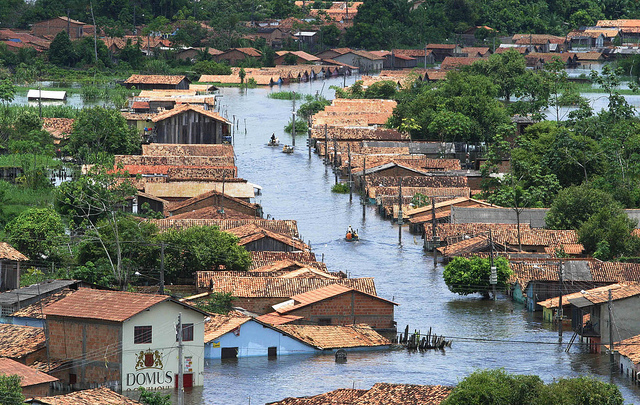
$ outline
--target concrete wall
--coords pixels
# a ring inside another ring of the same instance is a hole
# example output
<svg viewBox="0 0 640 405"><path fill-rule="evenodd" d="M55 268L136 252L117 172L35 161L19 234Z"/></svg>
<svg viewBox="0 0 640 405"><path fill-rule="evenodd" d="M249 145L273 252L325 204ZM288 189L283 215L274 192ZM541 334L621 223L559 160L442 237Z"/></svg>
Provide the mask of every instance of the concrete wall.
<svg viewBox="0 0 640 405"><path fill-rule="evenodd" d="M276 347L278 356L283 355L313 353L317 351L316 349L299 341L274 330L263 326L259 323L251 320L241 325L238 334L231 332L225 334L209 343L205 344L205 359L221 359L221 348L238 348L238 357L247 357L268 356L268 347Z"/></svg>
<svg viewBox="0 0 640 405"><path fill-rule="evenodd" d="M638 309L640 306L640 295L613 301L613 338L614 342L620 341L640 334L640 321L638 321ZM602 342L606 344L610 343L609 332L609 316L606 302L598 305L600 314L599 318L600 322L599 330Z"/></svg>
<svg viewBox="0 0 640 405"><path fill-rule="evenodd" d="M453 206L451 212L451 223L492 223L513 224L517 223L515 210L508 208L481 208L459 207ZM524 209L520 215L520 224L529 224L534 228L543 228L545 224L544 218L549 209Z"/></svg>

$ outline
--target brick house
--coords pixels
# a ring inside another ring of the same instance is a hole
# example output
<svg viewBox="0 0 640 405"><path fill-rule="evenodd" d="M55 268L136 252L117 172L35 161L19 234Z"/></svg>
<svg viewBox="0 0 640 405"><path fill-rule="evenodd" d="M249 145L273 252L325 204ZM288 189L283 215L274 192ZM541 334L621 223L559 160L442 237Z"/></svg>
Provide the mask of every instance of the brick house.
<svg viewBox="0 0 640 405"><path fill-rule="evenodd" d="M235 276L229 276L213 271L208 272L196 272L196 283L199 291L230 293L233 298L232 305L260 315L273 312L272 306L283 302L296 295L334 284L343 285L376 297L375 285L373 278L339 279L313 278L251 277Z"/></svg>
<svg viewBox="0 0 640 405"><path fill-rule="evenodd" d="M221 144L224 137L230 135L231 123L217 113L211 110L207 110L198 106L187 104L182 104L172 109L159 114L152 118L152 122L156 124L152 136L153 142L179 144Z"/></svg>
<svg viewBox="0 0 640 405"><path fill-rule="evenodd" d="M8 358L0 358L0 375L18 375L21 379L22 394L27 398L37 396L49 396L51 383L57 381L58 379L47 374L36 370L23 364Z"/></svg>
<svg viewBox="0 0 640 405"><path fill-rule="evenodd" d="M70 39L78 39L88 35L93 35L95 29L93 25L90 25L83 22L71 19L67 17L62 16L35 23L34 22L32 30L33 34L40 37L55 37L60 31L68 31Z"/></svg>
<svg viewBox="0 0 640 405"><path fill-rule="evenodd" d="M0 242L0 292L16 289L20 287L20 262L26 261L29 259L6 242Z"/></svg>
<svg viewBox="0 0 640 405"><path fill-rule="evenodd" d="M242 199L233 197L215 190L212 190L168 207L168 212L170 216L176 215L212 206L224 209L231 209L249 216L260 218L262 217L262 209L260 205L247 202Z"/></svg>
<svg viewBox="0 0 640 405"><path fill-rule="evenodd" d="M226 62L232 66L237 65L238 63L247 59L252 59L256 60L262 57L262 53L258 50L254 48L232 48L216 56L216 62Z"/></svg>
<svg viewBox="0 0 640 405"><path fill-rule="evenodd" d="M49 338L49 354L52 360L66 360L65 366L51 373L61 380L63 386L74 389L82 389L99 384L118 389L128 390L140 387L151 388L170 388L177 384L178 367L176 333L178 314L182 316L182 332L185 355L184 360L184 387L203 385L204 337L204 317L208 314L168 296L82 289L68 297L48 306L44 311L47 318Z"/></svg>
<svg viewBox="0 0 640 405"><path fill-rule="evenodd" d="M25 365L29 366L36 362L46 360L46 349L45 334L43 328L6 324L0 324L0 358L8 358Z"/></svg>
<svg viewBox="0 0 640 405"><path fill-rule="evenodd" d="M427 51L432 51L433 56L436 63L442 62L447 56L451 57L458 56L462 53L462 47L456 44L428 44L426 47Z"/></svg>
<svg viewBox="0 0 640 405"><path fill-rule="evenodd" d="M273 48L278 49L282 48L283 42L287 35L279 28L275 27L258 27L255 36L265 39L267 45L271 46Z"/></svg>
<svg viewBox="0 0 640 405"><path fill-rule="evenodd" d="M293 296L288 300L273 306L276 314L298 317L302 318L293 323L300 324L323 325L343 325L366 324L376 330L395 333L394 308L398 304L370 294L364 293L353 288L338 284L334 284Z"/></svg>

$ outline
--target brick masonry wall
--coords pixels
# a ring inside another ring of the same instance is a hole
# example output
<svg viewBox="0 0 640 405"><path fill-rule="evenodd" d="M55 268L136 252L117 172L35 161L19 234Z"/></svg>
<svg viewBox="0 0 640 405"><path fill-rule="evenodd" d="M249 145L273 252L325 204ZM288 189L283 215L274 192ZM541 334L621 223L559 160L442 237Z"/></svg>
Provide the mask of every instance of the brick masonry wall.
<svg viewBox="0 0 640 405"><path fill-rule="evenodd" d="M45 383L43 384L33 385L22 388L22 394L27 398L49 396L50 383Z"/></svg>
<svg viewBox="0 0 640 405"><path fill-rule="evenodd" d="M121 346L121 340L120 336L121 324L117 323L75 320L52 316L47 319L49 331L49 342L50 358L57 360L72 360L73 367L55 376L61 379L63 383L69 383L69 374L76 374L78 385L73 387L85 388L91 384L120 380Z"/></svg>
<svg viewBox="0 0 640 405"><path fill-rule="evenodd" d="M331 325L369 324L373 329L394 328L394 305L388 302L369 296L355 292L348 293L316 303L288 313L292 315L303 316L307 322L315 324L321 319L331 318Z"/></svg>
<svg viewBox="0 0 640 405"><path fill-rule="evenodd" d="M151 156L129 155L117 155L115 158L115 164L130 165L149 165L154 166L158 165L163 166L185 166L189 165L194 166L209 166L226 167L235 165L234 156Z"/></svg>

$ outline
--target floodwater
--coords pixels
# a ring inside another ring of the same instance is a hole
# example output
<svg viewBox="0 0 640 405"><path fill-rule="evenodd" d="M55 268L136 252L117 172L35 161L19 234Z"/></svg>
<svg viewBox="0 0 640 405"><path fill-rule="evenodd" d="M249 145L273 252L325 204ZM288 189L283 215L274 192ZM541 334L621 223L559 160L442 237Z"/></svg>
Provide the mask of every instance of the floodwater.
<svg viewBox="0 0 640 405"><path fill-rule="evenodd" d="M572 333L565 331L562 345L558 343L558 334L538 316L530 313L507 297L501 297L496 301L483 300L477 295L462 296L449 292L442 279L442 265L434 267L432 258L422 250L422 240L403 229L402 244L398 243L398 226L381 219L372 207L363 207L357 195L334 194L329 190L336 180L333 173L315 153L309 157L304 135L297 135L295 154L288 155L265 145L273 131L282 143L292 144L291 136L283 133L283 127L291 117L292 102L267 98L268 93L279 89L262 88L245 90L227 88L221 90L221 113L238 122L234 137L239 176L261 186L264 193L256 199L272 219L297 219L300 232L305 240L310 242L319 260L323 257L331 271L346 271L352 277L374 277L378 295L399 304L395 312L399 330L408 325L425 333L429 330L453 340L452 348L445 351L409 352L402 350L350 353L346 364L336 364L332 355L306 356L283 356L271 361L265 357L230 361L211 360L205 366L205 386L186 393L187 404L263 404L292 396L305 396L342 388L369 389L375 382L453 385L476 369L504 367L508 372L540 375L547 383L562 377L593 375L619 385L628 403L640 403L640 391L617 373L610 374L608 356L587 354L579 344L564 352ZM334 97L329 85L343 85L343 78L284 86L280 89L310 94L321 92L326 98ZM348 243L342 239L347 225L359 228L360 242Z"/></svg>

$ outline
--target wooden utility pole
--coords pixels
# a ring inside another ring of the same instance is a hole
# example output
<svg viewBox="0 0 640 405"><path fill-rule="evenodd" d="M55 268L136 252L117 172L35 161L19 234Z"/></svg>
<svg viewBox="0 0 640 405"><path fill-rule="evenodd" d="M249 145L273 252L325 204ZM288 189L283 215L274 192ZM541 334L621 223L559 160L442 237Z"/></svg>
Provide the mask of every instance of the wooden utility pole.
<svg viewBox="0 0 640 405"><path fill-rule="evenodd" d="M295 127L296 121L295 123L296 117L296 112L295 108L296 100L296 93L292 91L293 97L293 101L292 120L292 146L296 147L295 146L295 140L296 132Z"/></svg>
<svg viewBox="0 0 640 405"><path fill-rule="evenodd" d="M434 269L437 265L437 259L436 240L437 236L436 221L435 197L432 197L431 201L432 207L432 245L433 253Z"/></svg>
<svg viewBox="0 0 640 405"><path fill-rule="evenodd" d="M402 177L400 177L399 192L399 199L398 204L399 202L398 216L397 220L399 227L399 233L398 237L399 243L400 245L402 242L402 227L403 223L402 212Z"/></svg>
<svg viewBox="0 0 640 405"><path fill-rule="evenodd" d="M613 326L612 303L612 291L613 290L609 289L608 294L608 306L609 328L609 337L610 361L613 366L614 360L614 349L613 330Z"/></svg>
<svg viewBox="0 0 640 405"><path fill-rule="evenodd" d="M348 172L349 178L348 176L349 186L350 202L352 202L353 195L352 192L352 172L351 159L350 144L347 144L348 148Z"/></svg>
<svg viewBox="0 0 640 405"><path fill-rule="evenodd" d="M164 278L165 268L165 242L161 242L161 254L160 275L160 282L159 293L164 296L164 288L165 282Z"/></svg>
<svg viewBox="0 0 640 405"><path fill-rule="evenodd" d="M368 197L366 189L366 155L364 155L363 160L363 171L361 179L361 188L363 197L363 219L365 219L366 215L366 206Z"/></svg>
<svg viewBox="0 0 640 405"><path fill-rule="evenodd" d="M559 266L559 297L558 320L558 334L560 341L562 340L563 330L562 326L563 314L563 285L564 271L564 267L562 259L560 259Z"/></svg>
<svg viewBox="0 0 640 405"><path fill-rule="evenodd" d="M328 163L328 152L329 154L328 147L328 126L329 125L325 124L324 131L324 137L325 141L324 142L325 145L324 162L326 166Z"/></svg>

